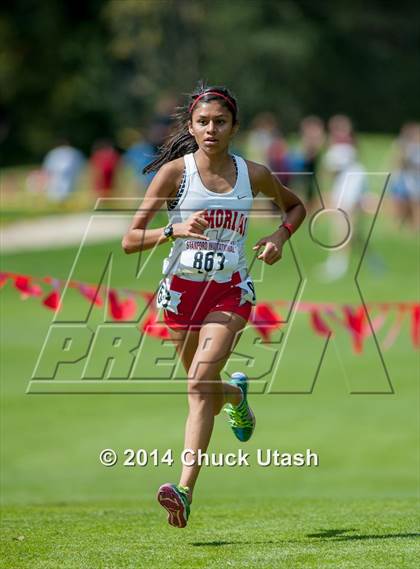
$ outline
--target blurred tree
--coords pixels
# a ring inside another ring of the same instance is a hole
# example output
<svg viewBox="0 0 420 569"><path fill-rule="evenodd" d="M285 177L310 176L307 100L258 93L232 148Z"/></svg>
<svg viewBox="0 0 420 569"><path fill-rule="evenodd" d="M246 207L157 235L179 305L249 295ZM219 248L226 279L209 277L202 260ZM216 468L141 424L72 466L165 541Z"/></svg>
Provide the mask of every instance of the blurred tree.
<svg viewBox="0 0 420 569"><path fill-rule="evenodd" d="M87 151L96 137L112 137L118 128L146 126L160 95L189 91L200 77L212 83L226 84L238 95L243 124L261 110L274 111L285 129L294 129L302 115L314 112L325 118L336 112L349 113L361 130L396 131L404 120L418 118L419 5L403 0L397 4L338 0L333 3L308 0L233 0L229 3L218 0L77 0L69 2L58 0L16 0L7 7L0 8L0 141L3 145L1 164L39 159L59 135L67 135L75 145Z"/></svg>
<svg viewBox="0 0 420 569"><path fill-rule="evenodd" d="M243 119L248 119L257 111L269 108L286 115L289 126L295 123L302 111L297 97L293 96L301 82L301 76L311 56L311 46L317 35L310 23L304 20L301 9L292 0L279 3L275 1L257 2L238 0L232 3L182 0L175 2L138 2L134 0L109 1L104 13L112 34L110 49L119 66L118 87L123 91L125 112L132 116L139 98L145 101L149 111L156 97L162 90L169 89L182 93L191 89L199 78L207 78L211 84L227 84L239 97Z"/></svg>
<svg viewBox="0 0 420 569"><path fill-rule="evenodd" d="M3 141L0 161L4 164L40 159L46 151L54 145L59 138L67 138L75 145L87 151L95 137L111 135L116 117L113 111L112 86L112 63L105 53L106 33L104 26L97 19L98 10L103 3L99 0L64 2L57 0L47 0L41 3L34 0L16 0L0 9L0 48L2 55L0 59L0 107L3 111L0 118L7 127L8 135Z"/></svg>

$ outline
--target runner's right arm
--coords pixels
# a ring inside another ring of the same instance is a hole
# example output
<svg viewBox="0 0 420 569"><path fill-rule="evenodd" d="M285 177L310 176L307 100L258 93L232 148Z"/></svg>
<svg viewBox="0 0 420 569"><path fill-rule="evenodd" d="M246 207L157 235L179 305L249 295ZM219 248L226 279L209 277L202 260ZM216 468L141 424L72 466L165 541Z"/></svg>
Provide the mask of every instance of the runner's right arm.
<svg viewBox="0 0 420 569"><path fill-rule="evenodd" d="M183 158L169 162L161 167L147 189L145 196L141 205L134 217L130 228L124 236L122 242L122 249L128 254L146 250L168 242L163 232L163 228L147 229L147 226L161 207L170 197L175 195L182 177ZM202 216L204 211L195 212L183 223L173 224L173 237L191 237L203 239L208 239L202 233L209 224Z"/></svg>

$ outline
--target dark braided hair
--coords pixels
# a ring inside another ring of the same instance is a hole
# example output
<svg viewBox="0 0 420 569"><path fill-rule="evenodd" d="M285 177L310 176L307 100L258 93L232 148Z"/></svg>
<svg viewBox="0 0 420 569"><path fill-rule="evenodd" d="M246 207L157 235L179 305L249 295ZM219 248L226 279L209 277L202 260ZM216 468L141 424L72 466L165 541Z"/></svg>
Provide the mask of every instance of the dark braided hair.
<svg viewBox="0 0 420 569"><path fill-rule="evenodd" d="M235 98L227 88L222 86L209 86L201 80L194 91L188 95L188 100L184 106L177 107L173 116L175 125L172 132L164 143L159 149L158 157L143 169L143 174L158 170L161 166L170 161L197 150L198 146L193 136L189 133L188 126L188 121L191 119L192 113L195 107L194 102L199 98L200 102L208 102L212 100L218 100L232 115L232 122L234 126L237 122L238 118L238 106Z"/></svg>

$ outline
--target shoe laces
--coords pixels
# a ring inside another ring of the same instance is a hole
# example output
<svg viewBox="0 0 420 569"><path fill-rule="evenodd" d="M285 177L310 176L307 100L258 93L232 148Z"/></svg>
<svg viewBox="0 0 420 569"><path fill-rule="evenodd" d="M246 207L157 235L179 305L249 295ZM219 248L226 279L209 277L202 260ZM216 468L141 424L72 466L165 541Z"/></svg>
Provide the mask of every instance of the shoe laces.
<svg viewBox="0 0 420 569"><path fill-rule="evenodd" d="M244 428L253 426L252 418L250 416L247 405L235 407L231 404L227 404L224 410L229 416L229 423L232 427L237 428Z"/></svg>
<svg viewBox="0 0 420 569"><path fill-rule="evenodd" d="M182 494L186 499L188 504L190 503L189 494L190 490L188 486L183 486L178 484L177 487L177 489L181 495Z"/></svg>

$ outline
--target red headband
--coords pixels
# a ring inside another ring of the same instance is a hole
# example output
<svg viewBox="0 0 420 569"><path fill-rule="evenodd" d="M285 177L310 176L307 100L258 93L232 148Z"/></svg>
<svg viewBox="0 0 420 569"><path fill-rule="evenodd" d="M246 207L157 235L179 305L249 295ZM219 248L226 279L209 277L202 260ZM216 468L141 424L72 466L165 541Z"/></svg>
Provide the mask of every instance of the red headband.
<svg viewBox="0 0 420 569"><path fill-rule="evenodd" d="M195 106L198 101L203 97L209 95L216 95L220 97L226 101L231 107L236 114L236 108L234 104L231 99L221 93L220 93L216 91L208 91L199 95L191 104L189 108L189 113L191 113Z"/></svg>

